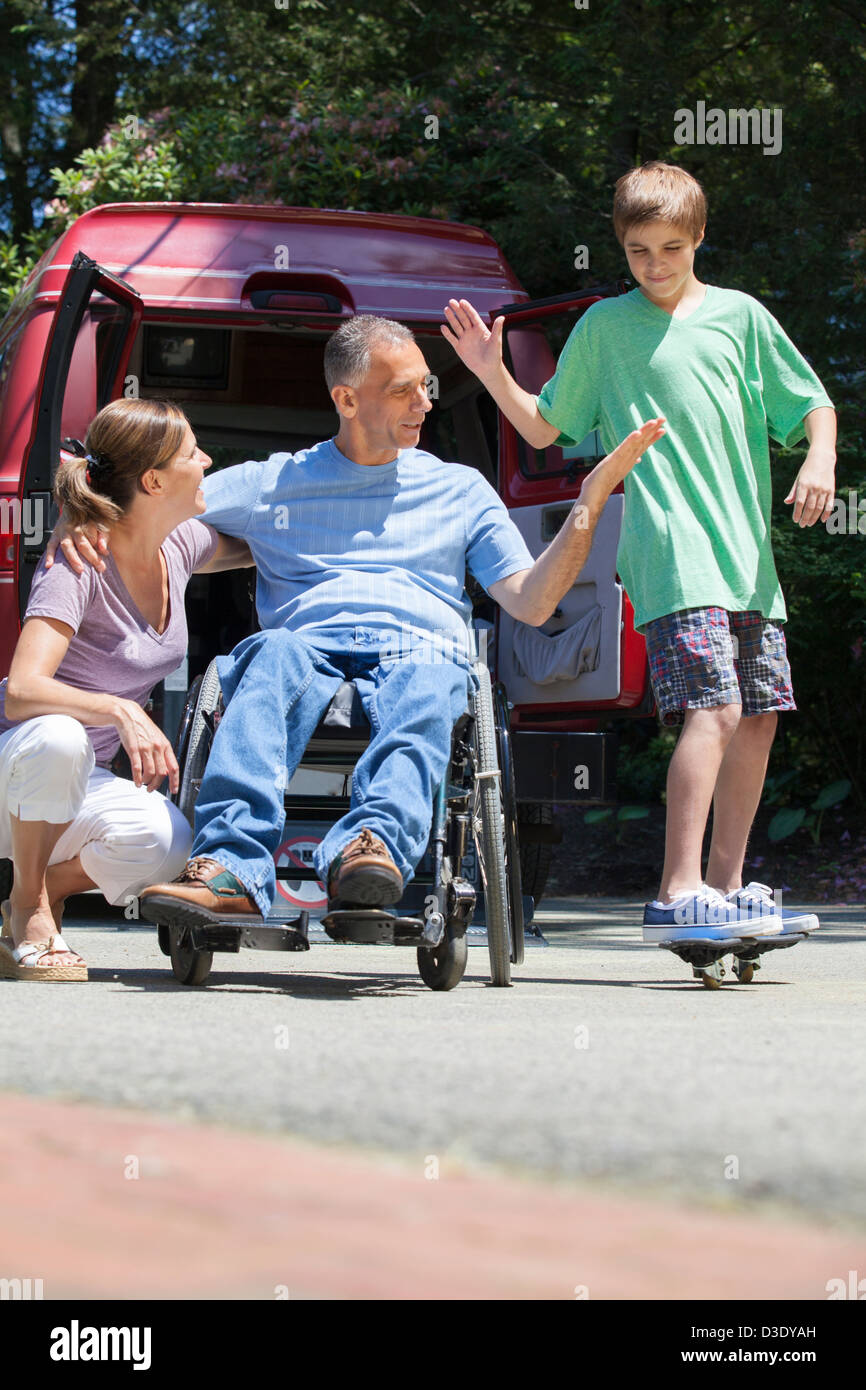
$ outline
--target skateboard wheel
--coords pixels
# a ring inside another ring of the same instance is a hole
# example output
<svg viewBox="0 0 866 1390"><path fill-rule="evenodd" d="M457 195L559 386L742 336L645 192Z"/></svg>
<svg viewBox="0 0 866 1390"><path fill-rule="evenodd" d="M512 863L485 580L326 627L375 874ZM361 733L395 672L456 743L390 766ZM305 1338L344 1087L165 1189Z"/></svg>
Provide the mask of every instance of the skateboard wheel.
<svg viewBox="0 0 866 1390"><path fill-rule="evenodd" d="M721 987L725 971L721 956L707 965L693 966L693 975L700 980L705 989L716 990Z"/></svg>

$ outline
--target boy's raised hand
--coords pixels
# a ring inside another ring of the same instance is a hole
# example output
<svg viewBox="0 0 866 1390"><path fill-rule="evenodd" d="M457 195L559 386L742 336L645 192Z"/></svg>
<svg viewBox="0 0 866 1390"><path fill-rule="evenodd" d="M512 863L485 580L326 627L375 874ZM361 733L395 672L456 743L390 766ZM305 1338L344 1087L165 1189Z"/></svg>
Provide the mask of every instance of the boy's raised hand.
<svg viewBox="0 0 866 1390"><path fill-rule="evenodd" d="M492 331L487 329L474 307L466 300L450 299L444 311L448 326L440 325L440 331L467 367L481 380L495 372L502 365L502 336L504 319L500 317L494 321Z"/></svg>

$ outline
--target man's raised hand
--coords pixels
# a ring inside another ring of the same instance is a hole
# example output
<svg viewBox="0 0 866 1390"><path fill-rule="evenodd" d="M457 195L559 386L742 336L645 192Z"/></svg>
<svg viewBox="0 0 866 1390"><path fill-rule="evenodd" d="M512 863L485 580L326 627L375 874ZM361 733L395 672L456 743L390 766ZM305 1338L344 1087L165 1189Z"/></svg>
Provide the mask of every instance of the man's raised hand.
<svg viewBox="0 0 866 1390"><path fill-rule="evenodd" d="M494 321L492 331L487 329L474 307L466 300L450 299L444 311L448 326L440 325L440 331L463 362L482 382L502 365L502 336L504 319L500 317Z"/></svg>
<svg viewBox="0 0 866 1390"><path fill-rule="evenodd" d="M611 492L637 464L646 449L659 440L664 434L665 417L655 417L643 423L633 431L586 475L581 488L580 496L581 502L588 503L593 500L602 505Z"/></svg>

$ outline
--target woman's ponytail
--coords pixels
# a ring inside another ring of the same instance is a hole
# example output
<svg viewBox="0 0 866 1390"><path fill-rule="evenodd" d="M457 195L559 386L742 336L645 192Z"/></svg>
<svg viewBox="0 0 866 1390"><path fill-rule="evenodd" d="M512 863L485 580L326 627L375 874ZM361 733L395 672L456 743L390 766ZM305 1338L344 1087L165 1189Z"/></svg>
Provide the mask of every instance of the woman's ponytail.
<svg viewBox="0 0 866 1390"><path fill-rule="evenodd" d="M69 452L62 460L55 476L54 489L55 500L67 524L74 527L94 524L101 527L109 527L122 516L122 509L101 492L101 488L107 481L110 472L99 455L100 466L94 469L94 457L87 454L86 447L76 440L65 440L62 447Z"/></svg>

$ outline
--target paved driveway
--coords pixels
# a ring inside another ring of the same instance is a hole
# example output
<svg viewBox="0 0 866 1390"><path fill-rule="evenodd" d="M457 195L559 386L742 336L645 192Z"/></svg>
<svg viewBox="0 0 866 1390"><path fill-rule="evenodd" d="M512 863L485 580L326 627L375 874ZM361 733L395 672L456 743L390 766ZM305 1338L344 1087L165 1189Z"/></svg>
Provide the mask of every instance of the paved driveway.
<svg viewBox="0 0 866 1390"><path fill-rule="evenodd" d="M485 948L472 948L466 980L450 994L433 994L420 982L412 950L321 945L300 956L248 953L218 957L209 986L192 990L177 985L150 929L116 930L106 922L68 923L68 936L91 962L91 984L44 987L3 983L0 1088L32 1095L77 1099L364 1149L422 1169L430 1159L536 1177L597 1182L607 1191L686 1200L707 1209L777 1211L845 1226L866 1222L866 932L861 908L822 910L823 930L801 946L769 955L758 984L703 991L675 957L639 941L639 904L587 900L545 904L537 917L550 945L530 948L510 991L487 986Z"/></svg>

